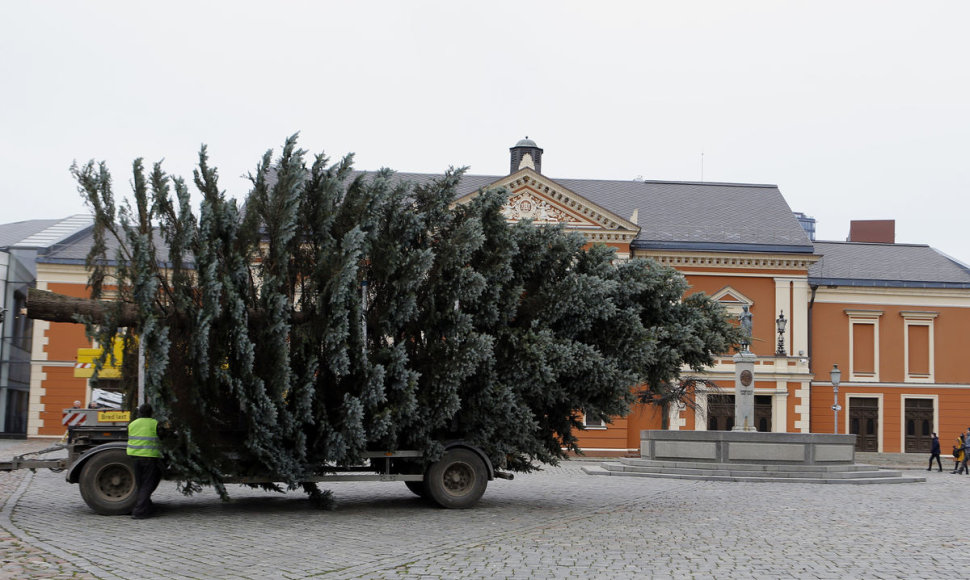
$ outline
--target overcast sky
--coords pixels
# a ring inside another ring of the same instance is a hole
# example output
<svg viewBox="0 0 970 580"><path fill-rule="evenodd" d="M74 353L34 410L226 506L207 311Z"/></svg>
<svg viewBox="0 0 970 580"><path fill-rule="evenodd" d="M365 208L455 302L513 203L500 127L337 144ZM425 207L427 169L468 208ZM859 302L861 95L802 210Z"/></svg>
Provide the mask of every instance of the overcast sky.
<svg viewBox="0 0 970 580"><path fill-rule="evenodd" d="M227 192L242 199L249 183L240 177L253 169L263 153L299 131L303 148L337 157L353 151L357 168L428 172L467 164L472 174L507 174L508 148L527 135L544 148L543 173L551 177L777 183L791 207L818 219L818 240L845 240L851 219L895 219L897 242L926 243L970 265L967 222L970 194L970 2L811 1L545 2L240 2L33 2L6 0L0 8L0 223L87 213L68 171L72 161L106 160L113 173L117 193L128 193L132 159L163 160L168 172L189 178L201 144L206 143Z"/></svg>

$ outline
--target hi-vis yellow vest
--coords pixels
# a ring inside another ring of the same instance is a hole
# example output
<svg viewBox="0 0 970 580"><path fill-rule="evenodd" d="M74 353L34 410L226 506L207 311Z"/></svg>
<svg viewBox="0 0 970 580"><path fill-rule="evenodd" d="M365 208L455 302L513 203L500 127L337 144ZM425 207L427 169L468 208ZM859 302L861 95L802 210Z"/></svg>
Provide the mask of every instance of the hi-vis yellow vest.
<svg viewBox="0 0 970 580"><path fill-rule="evenodd" d="M128 427L128 437L127 454L131 456L154 458L161 458L161 453L159 447L159 442L157 434L157 420L150 418L138 418L130 423Z"/></svg>

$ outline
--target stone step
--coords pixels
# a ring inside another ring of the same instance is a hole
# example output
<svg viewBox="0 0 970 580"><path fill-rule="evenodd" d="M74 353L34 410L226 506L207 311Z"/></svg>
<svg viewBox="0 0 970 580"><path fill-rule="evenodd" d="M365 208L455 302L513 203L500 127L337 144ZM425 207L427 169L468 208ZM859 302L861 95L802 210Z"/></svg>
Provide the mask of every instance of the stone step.
<svg viewBox="0 0 970 580"><path fill-rule="evenodd" d="M581 469L589 475L656 478L690 480L737 482L796 483L827 484L850 484L854 485L877 484L912 483L925 482L923 477L904 476L899 472L883 471L869 472L870 477L854 478L822 477L777 477L769 473L754 475L684 474L656 472L612 471L600 466L588 466Z"/></svg>
<svg viewBox="0 0 970 580"><path fill-rule="evenodd" d="M604 467L609 470L623 471L697 473L728 474L742 476L756 476L768 474L779 476L784 474L796 477L827 477L838 478L866 477L874 473L887 473L875 466L863 465L793 465L789 464L779 465L758 465L727 463L695 462L667 462L643 460L620 459L622 460L605 462ZM898 476L898 471L893 473Z"/></svg>
<svg viewBox="0 0 970 580"><path fill-rule="evenodd" d="M705 462L678 460L674 461L630 458L622 458L609 462L632 466L647 467L698 469L719 469L728 468L738 471L767 472L777 471L780 467L786 471L793 472L828 473L847 472L873 471L879 469L875 466L863 464L827 464L823 465L817 464L813 465L795 464L756 464L734 463L726 464L711 462Z"/></svg>
<svg viewBox="0 0 970 580"><path fill-rule="evenodd" d="M707 464L703 467L676 467L657 465L631 465L608 462L601 465L607 471L630 473L676 474L685 475L742 477L772 477L776 478L817 479L859 479L885 477L900 477L902 472L897 472L874 469L863 469L841 471L793 469L789 468L803 466L776 466L770 470L752 470L736 469L735 464Z"/></svg>

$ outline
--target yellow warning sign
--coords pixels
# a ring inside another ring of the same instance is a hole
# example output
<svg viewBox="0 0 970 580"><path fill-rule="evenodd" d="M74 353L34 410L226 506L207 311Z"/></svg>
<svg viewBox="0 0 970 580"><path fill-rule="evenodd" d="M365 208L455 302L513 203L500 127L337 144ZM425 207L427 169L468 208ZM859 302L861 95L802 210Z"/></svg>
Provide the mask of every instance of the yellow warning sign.
<svg viewBox="0 0 970 580"><path fill-rule="evenodd" d="M78 348L74 372L74 377L79 378L89 378L93 377L95 362L102 354L102 348ZM119 339L114 341L113 348L113 359L109 356L106 360L100 374L100 378L105 379L121 379L121 368L123 356L123 341Z"/></svg>
<svg viewBox="0 0 970 580"><path fill-rule="evenodd" d="M98 411L98 422L128 422L130 419L130 413L127 411Z"/></svg>

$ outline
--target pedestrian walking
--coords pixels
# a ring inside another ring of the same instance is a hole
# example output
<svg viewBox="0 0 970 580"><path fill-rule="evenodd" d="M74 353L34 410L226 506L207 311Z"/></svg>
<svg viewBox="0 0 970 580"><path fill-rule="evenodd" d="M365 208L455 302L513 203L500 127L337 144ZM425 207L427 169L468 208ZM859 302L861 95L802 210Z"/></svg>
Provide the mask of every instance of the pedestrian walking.
<svg viewBox="0 0 970 580"><path fill-rule="evenodd" d="M132 512L132 519L142 519L150 517L153 513L154 507L151 501L151 496L159 484L161 477L161 454L158 436L158 422L153 417L153 408L147 403L138 407L138 417L128 425L128 434L127 455L132 456L135 462L136 502Z"/></svg>
<svg viewBox="0 0 970 580"><path fill-rule="evenodd" d="M930 471L932 470L932 464L935 457L938 465L939 472L942 472L942 466L940 454L941 450L939 439L936 433L932 433L931 448L931 455L929 461L929 466L927 470Z"/></svg>
<svg viewBox="0 0 970 580"><path fill-rule="evenodd" d="M960 466L962 465L965 456L964 449L964 445L965 441L964 436L962 433L958 435L956 443L953 448L954 466L952 473L955 474L959 473Z"/></svg>
<svg viewBox="0 0 970 580"><path fill-rule="evenodd" d="M960 465L960 472L966 474L970 475L970 468L968 468L968 459L970 459L970 427L968 427L966 432L963 434L964 442L963 449L964 453L962 461Z"/></svg>

